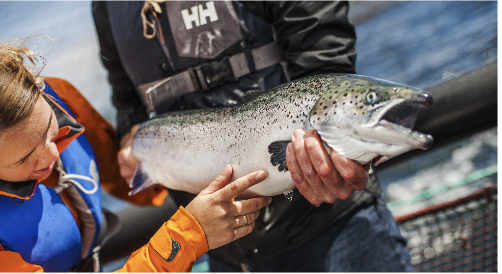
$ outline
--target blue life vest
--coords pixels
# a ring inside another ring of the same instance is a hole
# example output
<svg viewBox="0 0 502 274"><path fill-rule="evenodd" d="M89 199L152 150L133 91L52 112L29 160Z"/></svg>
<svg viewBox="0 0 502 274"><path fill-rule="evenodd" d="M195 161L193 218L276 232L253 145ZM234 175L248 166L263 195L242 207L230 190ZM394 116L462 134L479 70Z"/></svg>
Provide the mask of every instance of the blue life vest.
<svg viewBox="0 0 502 274"><path fill-rule="evenodd" d="M60 157L67 173L82 175L92 178L98 183L98 190L92 194L85 194L80 189L76 189L92 214L95 230L89 251L82 253L82 238L81 233L70 210L60 198L54 189L41 184L33 183L34 193L22 199L22 203L16 203L18 195L0 195L0 243L5 250L20 253L23 259L30 263L42 266L44 271L55 272L68 272L84 258L90 254L96 242L101 226L102 220L101 201L99 187L99 177L97 171L96 158L93 150L85 135L81 134L67 146L65 150L60 153ZM58 117L64 115L63 108L69 115L74 116L68 108L51 87L46 83L43 92L51 97L53 104L50 103L58 118L59 127L62 128L61 121L69 117ZM94 185L86 180L74 179L88 190L94 189ZM18 183L4 184L0 181L0 190L4 193L9 193L7 186L14 186Z"/></svg>

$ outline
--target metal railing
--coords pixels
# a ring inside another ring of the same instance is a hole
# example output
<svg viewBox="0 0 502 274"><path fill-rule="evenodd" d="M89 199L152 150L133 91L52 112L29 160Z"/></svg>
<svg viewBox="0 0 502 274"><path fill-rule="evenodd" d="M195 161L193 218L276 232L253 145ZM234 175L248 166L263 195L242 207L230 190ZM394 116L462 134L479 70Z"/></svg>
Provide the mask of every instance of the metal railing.
<svg viewBox="0 0 502 274"><path fill-rule="evenodd" d="M404 237L408 239L408 249L410 250L412 263L418 272L434 272L438 271L445 272L490 272L497 271L497 185L489 185L483 189L465 197L446 203L433 206L408 215L395 218Z"/></svg>

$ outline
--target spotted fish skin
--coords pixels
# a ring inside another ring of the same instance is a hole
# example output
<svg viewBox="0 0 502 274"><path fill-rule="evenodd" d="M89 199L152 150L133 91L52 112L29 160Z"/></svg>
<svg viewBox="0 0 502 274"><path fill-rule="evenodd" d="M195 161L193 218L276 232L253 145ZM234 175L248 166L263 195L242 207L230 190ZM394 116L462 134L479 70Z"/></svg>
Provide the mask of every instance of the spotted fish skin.
<svg viewBox="0 0 502 274"><path fill-rule="evenodd" d="M268 179L250 188L248 192L254 195L272 196L286 192L294 188L294 184L285 164L285 147L290 140L294 130L300 128L317 130L324 142L343 155L362 163L374 160L381 161L411 149L427 147L423 139L430 143L433 137L418 134L403 126L392 126L395 121L411 126L422 108L431 104L430 95L418 89L365 76L346 74L328 74L309 77L293 81L274 88L257 97L234 106L166 113L143 123L133 138L132 154L141 161L137 170L141 171L141 176L136 176L132 184L134 193L153 184L159 183L169 188L199 194L229 163L233 166L233 177L238 178L257 170L265 170L268 174ZM364 149L363 153L345 145L353 146L359 142L365 147L382 147L385 154L381 154L377 151ZM403 104L394 114L389 103ZM385 138L381 138L365 126L376 128L378 132L382 132ZM389 113L400 118L382 120L384 113ZM395 136L403 140L388 142ZM397 141L399 149L390 149ZM415 140L415 146L411 145L411 138ZM400 112L409 112L405 117ZM380 138L387 142L381 145ZM370 98L370 93L374 95L375 99ZM391 133L398 130L399 134Z"/></svg>
<svg viewBox="0 0 502 274"><path fill-rule="evenodd" d="M433 140L432 136L411 130L420 112L432 104L432 96L420 89L379 79L369 80L367 76L353 75L348 75L333 85L322 95L312 109L309 121L309 125L318 132L324 142L339 153L362 164L375 160L377 164L415 148L428 149L432 144Z"/></svg>

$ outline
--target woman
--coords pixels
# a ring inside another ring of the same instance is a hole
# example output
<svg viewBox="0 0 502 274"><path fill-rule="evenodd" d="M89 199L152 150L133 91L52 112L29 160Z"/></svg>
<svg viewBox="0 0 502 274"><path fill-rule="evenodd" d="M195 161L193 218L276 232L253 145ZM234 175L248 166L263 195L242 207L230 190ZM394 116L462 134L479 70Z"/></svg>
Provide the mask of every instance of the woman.
<svg viewBox="0 0 502 274"><path fill-rule="evenodd" d="M23 56L34 64L35 58L29 49L0 44L0 220L0 271L66 271L79 268L94 252L103 214L101 209L99 187L100 178L98 174L99 162L86 135L92 135L99 127L87 128L85 136L83 127L73 118L79 116L75 108L73 113L65 102L51 86L29 70L24 62ZM227 185L232 175L232 169L229 165L223 173L194 199L186 208L180 207L173 217L162 226L148 243L133 253L120 271L144 272L149 271L190 271L193 262L204 253L246 235L251 232L260 209L271 202L271 198L261 197L235 202L234 197L247 188L265 179L267 175L261 171L250 174Z"/></svg>

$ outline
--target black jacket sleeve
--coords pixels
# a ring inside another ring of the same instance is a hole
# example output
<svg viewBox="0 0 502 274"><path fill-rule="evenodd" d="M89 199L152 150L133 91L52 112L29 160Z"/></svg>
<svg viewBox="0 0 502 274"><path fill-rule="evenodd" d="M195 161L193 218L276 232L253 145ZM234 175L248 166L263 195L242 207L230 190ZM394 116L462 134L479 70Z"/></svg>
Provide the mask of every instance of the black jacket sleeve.
<svg viewBox="0 0 502 274"><path fill-rule="evenodd" d="M248 10L265 21L273 25L278 42L283 50L282 57L287 63L287 67L291 80L315 74L340 72L347 73L355 73L356 47L355 48L356 35L354 26L348 21L348 2L330 1L304 1L300 2L282 1L251 1L243 3Z"/></svg>
<svg viewBox="0 0 502 274"><path fill-rule="evenodd" d="M119 138L129 132L133 125L148 120L146 109L138 95L132 82L123 67L117 50L115 44L108 17L107 6L106 1L92 1L92 11L100 47L101 61L109 73L108 78L112 88L112 101L117 110L117 129Z"/></svg>

